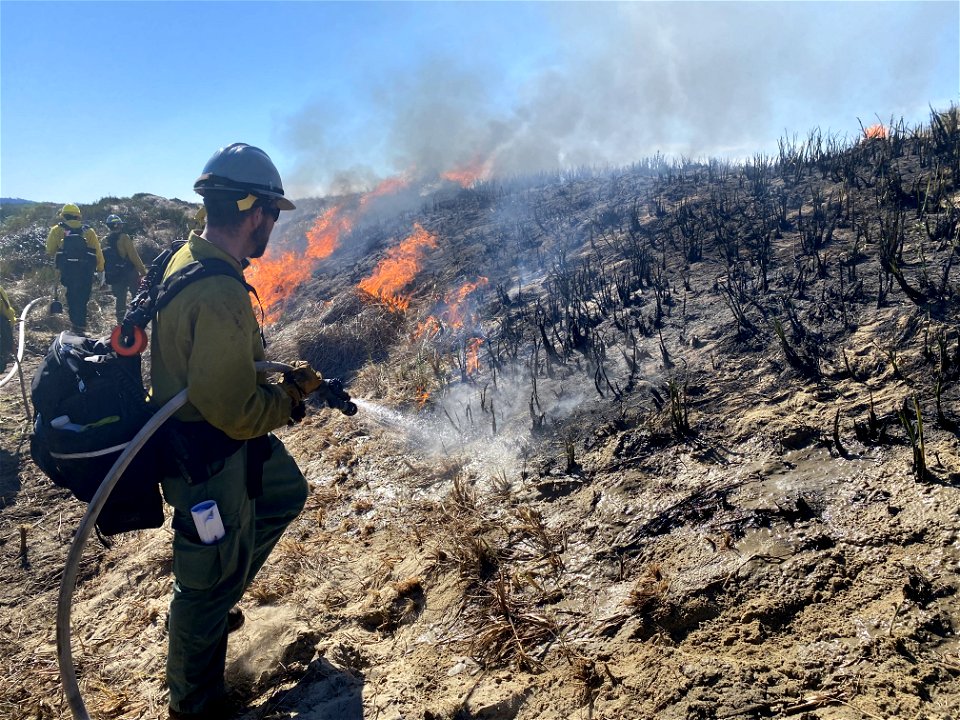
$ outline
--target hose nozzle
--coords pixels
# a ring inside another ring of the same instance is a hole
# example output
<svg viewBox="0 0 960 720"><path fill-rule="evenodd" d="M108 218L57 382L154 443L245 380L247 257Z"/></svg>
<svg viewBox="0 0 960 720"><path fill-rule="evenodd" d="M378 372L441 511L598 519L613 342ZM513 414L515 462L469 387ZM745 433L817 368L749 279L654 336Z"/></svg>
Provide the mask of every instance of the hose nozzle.
<svg viewBox="0 0 960 720"><path fill-rule="evenodd" d="M338 379L324 379L324 384L317 392L326 402L328 406L341 412L347 416L353 416L358 412L358 408L356 404L350 400L350 395L344 390L342 382Z"/></svg>

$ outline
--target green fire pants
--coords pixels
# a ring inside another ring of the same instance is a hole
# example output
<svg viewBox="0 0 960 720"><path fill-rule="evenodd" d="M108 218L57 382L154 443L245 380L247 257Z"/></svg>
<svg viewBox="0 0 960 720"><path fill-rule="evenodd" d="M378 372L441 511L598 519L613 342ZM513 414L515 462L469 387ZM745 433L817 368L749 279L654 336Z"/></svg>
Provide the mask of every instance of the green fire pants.
<svg viewBox="0 0 960 720"><path fill-rule="evenodd" d="M217 461L209 467L209 480L189 485L181 476L165 478L162 483L165 498L174 508L173 572L175 577L174 592L170 607L167 673L170 707L179 712L200 713L224 694L224 676L227 642L227 613L240 599L288 525L301 511L307 498L307 484L296 463L276 437L269 435L271 454L263 466L263 493L251 500L247 491L247 444L226 459ZM216 500L226 533L218 543L210 545L200 543L189 508L206 500Z"/></svg>
<svg viewBox="0 0 960 720"><path fill-rule="evenodd" d="M137 287L137 283L124 282L126 283L116 283L111 285L111 291L115 297L115 309L117 321L120 324L125 316L128 302L128 293L135 294Z"/></svg>
<svg viewBox="0 0 960 720"><path fill-rule="evenodd" d="M92 292L92 278L77 280L65 285L67 310L70 321L75 331L82 331L86 329L87 315L87 308Z"/></svg>

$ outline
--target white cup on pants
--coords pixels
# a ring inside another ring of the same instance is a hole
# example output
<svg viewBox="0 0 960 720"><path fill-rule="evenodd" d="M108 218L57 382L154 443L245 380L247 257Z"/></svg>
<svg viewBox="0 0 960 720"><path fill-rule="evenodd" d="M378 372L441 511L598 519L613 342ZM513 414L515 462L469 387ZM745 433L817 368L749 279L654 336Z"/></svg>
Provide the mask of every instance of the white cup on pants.
<svg viewBox="0 0 960 720"><path fill-rule="evenodd" d="M214 500L208 500L197 504L191 508L193 519L202 543L207 544L214 544L225 536L225 531L217 505Z"/></svg>

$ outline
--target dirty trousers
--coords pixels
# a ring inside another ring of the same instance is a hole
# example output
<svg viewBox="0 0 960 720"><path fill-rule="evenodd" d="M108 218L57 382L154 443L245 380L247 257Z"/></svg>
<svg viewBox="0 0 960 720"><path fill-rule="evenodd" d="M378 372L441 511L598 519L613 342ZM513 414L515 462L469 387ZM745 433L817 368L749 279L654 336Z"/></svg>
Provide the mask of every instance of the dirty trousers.
<svg viewBox="0 0 960 720"><path fill-rule="evenodd" d="M137 288L137 282L124 282L111 285L111 291L115 297L115 309L117 322L121 323L126 313L128 293L135 295Z"/></svg>
<svg viewBox="0 0 960 720"><path fill-rule="evenodd" d="M85 328L87 319L87 306L91 296L92 290L92 285L90 280L80 280L65 286L66 290L66 301L69 319L71 323L77 330L81 330Z"/></svg>
<svg viewBox="0 0 960 720"><path fill-rule="evenodd" d="M307 483L295 462L278 439L269 434L271 455L263 466L263 494L251 501L247 492L247 444L226 459L215 462L208 468L209 480L190 485L181 476L165 478L162 483L165 498L174 508L173 572L175 577L174 592L170 607L167 673L170 707L179 712L198 713L223 696L227 640L227 612L238 602L287 526L302 511L307 495ZM216 545L201 544L190 513L191 507L205 500L216 500L226 533Z"/></svg>

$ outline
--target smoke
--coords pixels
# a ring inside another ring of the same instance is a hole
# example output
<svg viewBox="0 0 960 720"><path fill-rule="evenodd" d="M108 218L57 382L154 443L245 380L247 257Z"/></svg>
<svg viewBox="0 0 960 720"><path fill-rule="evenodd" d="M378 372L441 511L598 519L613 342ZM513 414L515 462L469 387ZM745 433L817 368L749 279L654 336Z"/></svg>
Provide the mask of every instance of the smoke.
<svg viewBox="0 0 960 720"><path fill-rule="evenodd" d="M951 3L559 3L542 5L553 52L519 74L492 57L486 62L482 45L468 48L469 57L434 55L416 70L391 79L389 85L357 88L374 113L316 103L287 119L283 135L300 161L290 184L302 194L370 189L374 177L414 170L424 179L483 158L493 158L494 174L526 173L582 165L623 165L658 152L693 157L742 157L775 148L776 139L786 133L803 135L814 127L855 135L858 117L870 125L878 114L910 114L953 98L957 84L956 62L936 57L938 50L954 46L959 8ZM932 63L953 63L953 82L946 89L932 86ZM871 104L885 97L882 108Z"/></svg>
<svg viewBox="0 0 960 720"><path fill-rule="evenodd" d="M591 379L578 371L567 371L563 379L538 378L535 389L528 372L519 366L501 369L494 384L488 371L483 371L471 382L452 383L419 414L404 413L358 398L361 421L375 424L403 439L412 455L425 460L460 459L471 475L483 481L501 478L516 481L531 454L535 436L530 406L532 396L536 393L535 413L542 416L543 428L552 430L578 412L591 407L599 400Z"/></svg>

